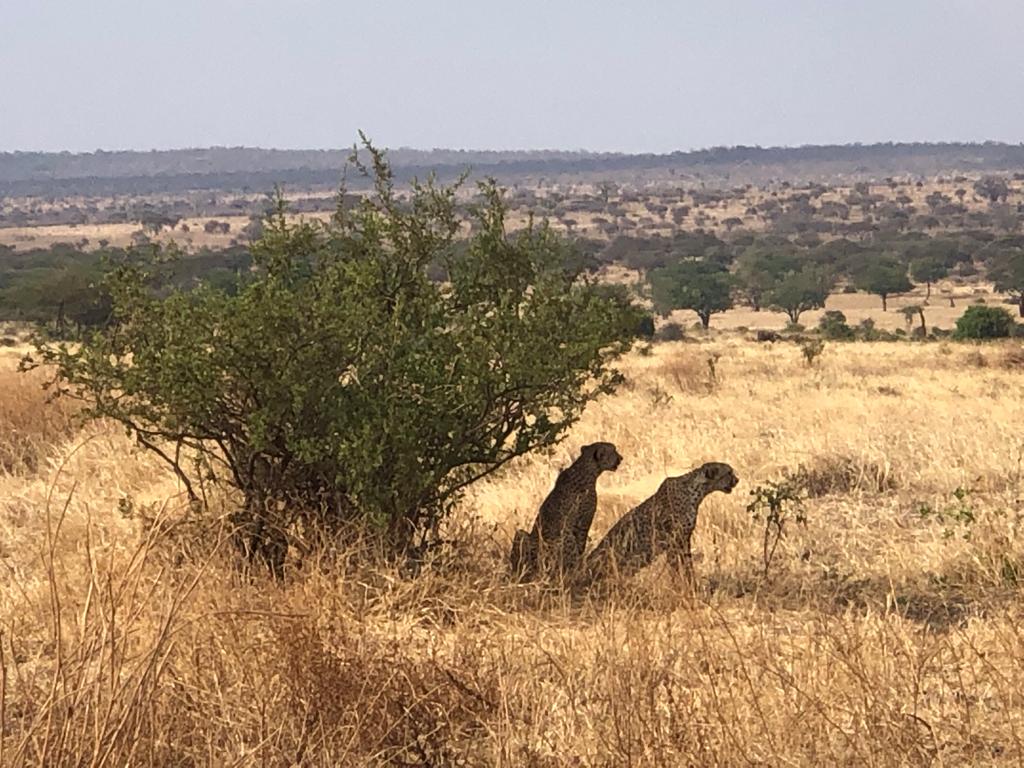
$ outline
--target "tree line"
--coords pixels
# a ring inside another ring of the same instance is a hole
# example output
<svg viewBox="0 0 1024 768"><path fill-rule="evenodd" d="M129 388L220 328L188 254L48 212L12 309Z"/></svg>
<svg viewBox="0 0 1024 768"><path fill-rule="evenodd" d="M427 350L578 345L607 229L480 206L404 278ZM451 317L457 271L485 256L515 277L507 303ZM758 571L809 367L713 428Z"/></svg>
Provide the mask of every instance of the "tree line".
<svg viewBox="0 0 1024 768"><path fill-rule="evenodd" d="M981 230L935 236L912 232L865 242L839 238L806 248L778 235L744 235L728 242L706 232L682 232L672 237L618 237L607 243L579 238L563 255L566 269L594 273L603 266L617 264L637 272L642 292L648 294L656 311L666 314L675 309L692 309L707 329L713 315L739 305L782 312L796 325L804 312L823 307L829 295L838 290L864 292L878 296L883 310L887 310L889 298L911 290L914 284L925 285L925 302L933 300L932 286L947 277L969 278L982 272L1013 301L1024 318L1024 235L997 236ZM74 244L58 244L49 248L20 251L0 245L0 320L17 320L50 324L58 333L103 324L109 316L109 300L104 291L104 275L114 265L147 259L154 247L83 250ZM194 253L163 251L159 267L150 266L152 280L164 290L208 285L234 292L249 276L253 260L248 246L237 246L224 249L204 249ZM444 282L450 277L435 263L427 266L432 279Z"/></svg>
<svg viewBox="0 0 1024 768"><path fill-rule="evenodd" d="M748 235L728 243L710 234L684 233L672 238L618 238L592 256L597 262L615 261L637 271L659 313L683 308L695 311L706 329L712 317L742 302L757 311L768 309L784 312L795 325L805 311L823 307L828 296L836 290L859 291L879 296L883 311L887 311L889 298L912 290L914 283L925 286L927 302L932 299L932 285L950 276L967 278L984 272L998 291L1008 294L1024 318L1024 237L1017 235L999 237L987 232L977 231L931 237L923 233L904 233L863 242L840 238L805 248L777 235Z"/></svg>

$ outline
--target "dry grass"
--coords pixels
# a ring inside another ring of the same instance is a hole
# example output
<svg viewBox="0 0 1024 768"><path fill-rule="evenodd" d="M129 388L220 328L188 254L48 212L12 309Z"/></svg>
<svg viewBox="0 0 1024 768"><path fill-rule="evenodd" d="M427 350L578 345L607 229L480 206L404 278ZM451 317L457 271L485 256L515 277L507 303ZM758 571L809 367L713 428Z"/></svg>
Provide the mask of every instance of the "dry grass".
<svg viewBox="0 0 1024 768"><path fill-rule="evenodd" d="M817 366L808 369L795 345L758 345L728 337L699 344L668 344L626 362L627 388L591 407L569 440L550 455L525 459L500 478L475 488L462 509L460 551L414 580L402 580L390 568L339 560L302 566L284 586L233 569L215 524L191 547L165 523L183 516L184 503L173 479L116 430L99 425L69 436L45 405L33 405L36 439L52 460L0 478L0 664L2 671L0 765L667 765L1006 765L1024 762L1024 641L1019 581L1024 407L1019 367L965 367L960 345L830 344ZM734 494L712 496L704 505L695 545L703 553L698 594L688 596L659 564L603 601L577 600L504 582L501 561L513 529L526 523L580 443L611 439L626 459L618 472L601 477L595 538L670 475L707 460L728 460L743 481ZM802 468L816 479L805 525L790 528L768 579L761 578L760 530L745 509L751 487ZM706 384L706 358L718 355L714 384ZM994 361L1010 354L1010 346L983 350ZM950 495L959 487L971 490L961 502ZM955 513L967 504L974 523Z"/></svg>
<svg viewBox="0 0 1024 768"><path fill-rule="evenodd" d="M70 437L74 431L74 407L66 399L53 403L49 402L49 394L44 389L45 377L38 372L22 375L6 367L0 369L0 450L0 474L11 473L35 472L54 444ZM10 355L0 356L1 362Z"/></svg>

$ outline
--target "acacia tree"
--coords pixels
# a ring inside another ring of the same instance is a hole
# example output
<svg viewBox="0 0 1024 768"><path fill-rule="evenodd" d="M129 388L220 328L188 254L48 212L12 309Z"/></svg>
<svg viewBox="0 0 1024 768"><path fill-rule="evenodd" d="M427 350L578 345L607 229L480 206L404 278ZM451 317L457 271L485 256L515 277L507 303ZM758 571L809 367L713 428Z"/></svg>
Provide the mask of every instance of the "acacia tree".
<svg viewBox="0 0 1024 768"><path fill-rule="evenodd" d="M736 276L737 287L755 311L760 311L766 297L785 273L798 269L798 260L792 248L772 248L760 246L749 246L739 257L736 262Z"/></svg>
<svg viewBox="0 0 1024 768"><path fill-rule="evenodd" d="M806 265L798 271L791 271L782 276L768 294L768 303L772 308L785 312L793 324L798 323L800 315L806 311L823 307L834 285L834 278L828 270L814 265Z"/></svg>
<svg viewBox="0 0 1024 768"><path fill-rule="evenodd" d="M927 329L925 316L923 307L919 305L909 305L901 308L900 312L905 319L909 330L915 319L920 319L921 339L927 335Z"/></svg>
<svg viewBox="0 0 1024 768"><path fill-rule="evenodd" d="M974 189L976 193L993 203L1006 199L1010 191L1007 181L1003 177L989 175L981 178L974 185Z"/></svg>
<svg viewBox="0 0 1024 768"><path fill-rule="evenodd" d="M919 283L926 283L926 302L930 297L931 288L933 283L944 278L949 273L946 264L934 256L927 256L911 260L910 267L910 273L913 280Z"/></svg>
<svg viewBox="0 0 1024 768"><path fill-rule="evenodd" d="M708 329L711 315L729 310L733 305L731 294L734 282L726 267L717 262L701 260L687 260L650 272L649 279L655 309L664 315L676 309L690 309L696 312L704 329Z"/></svg>
<svg viewBox="0 0 1024 768"><path fill-rule="evenodd" d="M397 195L385 156L363 139L371 166L358 168L373 180L374 192L353 208L340 204L330 223L290 222L280 199L253 248L254 271L234 295L212 286L157 294L142 269L124 264L108 281L115 324L86 338L80 346L42 343L40 360L55 366L61 391L84 401L88 416L117 420L172 467L192 498L199 498L210 475L234 491L238 499L239 541L250 555L261 554L277 572L283 563L282 537L311 521L322 535L352 528L378 533L394 554L414 554L439 541L439 526L467 487L518 457L559 442L590 400L613 389L619 379L611 363L627 349L641 314L632 304L565 270L567 243L544 225L506 234L503 195L492 182L481 186L473 234L464 247L455 247L462 222L455 200L456 188L414 183L408 200ZM442 263L447 281L431 280L427 268Z"/></svg>
<svg viewBox="0 0 1024 768"><path fill-rule="evenodd" d="M1000 249L991 257L990 276L994 281L996 290L1007 293L1017 304L1019 315L1024 318L1024 247L1016 247L1008 246Z"/></svg>
<svg viewBox="0 0 1024 768"><path fill-rule="evenodd" d="M854 285L860 290L881 296L883 311L887 311L887 300L890 295L904 293L912 289L912 285L908 279L906 266L897 256L890 254L877 254L870 257L859 267L853 276Z"/></svg>

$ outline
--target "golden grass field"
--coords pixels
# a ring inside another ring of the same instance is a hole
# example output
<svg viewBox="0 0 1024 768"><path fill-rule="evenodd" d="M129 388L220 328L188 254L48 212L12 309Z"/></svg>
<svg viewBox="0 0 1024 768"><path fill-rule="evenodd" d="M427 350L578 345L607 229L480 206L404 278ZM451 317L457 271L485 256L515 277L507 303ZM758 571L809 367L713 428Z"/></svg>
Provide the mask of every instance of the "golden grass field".
<svg viewBox="0 0 1024 768"><path fill-rule="evenodd" d="M618 393L593 404L565 442L550 455L524 459L499 478L473 488L453 526L457 552L413 580L347 557L299 567L282 587L261 574L241 575L232 565L216 526L190 523L174 478L109 424L75 425L67 408L45 401L37 379L12 373L20 349L0 352L0 660L2 671L0 766L191 766L466 765L470 766L1017 765L1024 762L1024 545L1020 538L1024 460L1024 356L1017 345L831 343L812 367L793 344L757 345L731 333L699 342L664 344L622 362L627 382ZM698 588L692 596L658 564L605 599L575 599L504 581L503 560L513 529L528 524L557 474L586 442L612 440L625 458L618 472L602 475L592 541L669 476L711 459L730 462L742 480L734 494L708 497L696 533ZM803 466L815 480L806 526L791 525L767 578L761 570L761 529L746 510L750 489ZM921 518L921 503L938 509L969 508L973 523ZM706 361L717 355L713 379Z"/></svg>

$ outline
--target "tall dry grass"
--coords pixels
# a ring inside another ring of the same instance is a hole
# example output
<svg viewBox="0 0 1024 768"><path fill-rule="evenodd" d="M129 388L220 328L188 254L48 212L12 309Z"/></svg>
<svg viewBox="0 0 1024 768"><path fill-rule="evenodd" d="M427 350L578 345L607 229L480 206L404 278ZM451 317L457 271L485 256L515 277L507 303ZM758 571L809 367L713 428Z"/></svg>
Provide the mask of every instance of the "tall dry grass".
<svg viewBox="0 0 1024 768"><path fill-rule="evenodd" d="M35 472L46 458L51 447L62 440L70 438L75 429L74 406L67 399L52 402L43 386L46 381L45 375L39 372L21 375L6 365L0 372L0 473Z"/></svg>
<svg viewBox="0 0 1024 768"><path fill-rule="evenodd" d="M670 344L627 360L624 390L592 406L567 442L548 455L525 459L499 478L475 488L452 526L458 549L414 580L348 555L297 565L285 585L235 569L217 523L192 524L175 479L116 430L99 424L78 432L46 431L53 406L40 405L29 425L46 459L0 477L0 723L0 765L537 765L1009 765L1024 762L1024 651L1020 586L1024 553L1020 540L1024 407L1012 348L873 344L829 345L816 367L808 368L795 345L765 346L724 338L701 344ZM660 563L601 600L508 584L502 575L504 553L514 527L525 525L578 445L600 439L615 442L626 461L601 480L593 539L670 475L707 460L728 460L743 480L733 495L715 494L703 506L695 543L700 586L691 596ZM767 578L761 575L759 524L744 510L751 487L802 469L809 479L808 525L791 527Z"/></svg>

